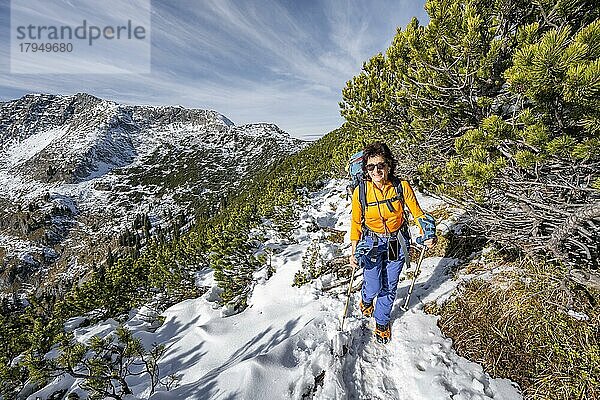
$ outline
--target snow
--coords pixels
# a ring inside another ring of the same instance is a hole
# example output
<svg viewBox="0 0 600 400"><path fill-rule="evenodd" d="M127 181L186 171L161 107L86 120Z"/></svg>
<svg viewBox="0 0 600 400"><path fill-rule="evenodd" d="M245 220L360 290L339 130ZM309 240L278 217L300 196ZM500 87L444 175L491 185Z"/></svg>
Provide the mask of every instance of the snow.
<svg viewBox="0 0 600 400"><path fill-rule="evenodd" d="M6 256L17 256L23 260L26 256L31 257L30 253L36 252L37 253L42 253L46 251L50 251L51 249L33 245L29 242L23 240L17 237L10 235L6 235L0 234L0 247L6 251ZM47 253L50 255L52 253Z"/></svg>
<svg viewBox="0 0 600 400"><path fill-rule="evenodd" d="M578 312L570 309L567 312L568 315L576 319L581 321L585 321L589 320L589 316L587 314Z"/></svg>
<svg viewBox="0 0 600 400"><path fill-rule="evenodd" d="M55 128L53 129L43 130L10 147L6 153L5 160L8 168L11 168L28 160L43 150L54 141L59 140L65 134L65 130L62 128Z"/></svg>
<svg viewBox="0 0 600 400"><path fill-rule="evenodd" d="M378 344L371 334L372 322L363 320L358 311L359 293L352 294L344 331L339 331L346 295L320 291L326 277L298 288L291 286L295 273L301 268L302 256L314 239L322 241L325 232L305 229L316 222L338 229L348 229L350 216L350 204L345 198L345 181L333 180L304 207L293 241L286 243L264 223L265 246L284 250L271 257L276 273L269 279L259 279L249 300L249 307L241 313L224 318L216 301L218 290L214 287L199 298L187 300L172 306L162 313L165 322L157 329L151 309L133 310L126 324L149 350L153 343L164 344L167 350L159 363L162 379L173 373L181 379L178 386L167 391L161 386L151 395L148 375L129 377L128 381L134 393L129 399L340 399L396 399L411 400L434 399L469 400L480 399L512 400L522 398L517 386L509 380L490 377L480 365L458 356L452 347L452 340L442 334L436 323L438 318L423 311L424 302L443 300L457 287L447 270L459 260L437 257L425 257L407 312L401 310L410 282L407 278L400 282L396 301L392 311L392 341L386 345ZM106 336L117 326L116 320L108 320L94 326L73 329L75 335L82 343L95 335ZM47 387L31 395L28 399L45 398L62 387L80 393L79 380L58 377ZM198 271L197 282L203 285L215 285L212 271ZM423 209L428 210L441 202L418 194ZM335 246L327 246L326 259L337 256ZM336 250L348 253L348 240ZM72 320L68 326L75 327L81 320Z"/></svg>

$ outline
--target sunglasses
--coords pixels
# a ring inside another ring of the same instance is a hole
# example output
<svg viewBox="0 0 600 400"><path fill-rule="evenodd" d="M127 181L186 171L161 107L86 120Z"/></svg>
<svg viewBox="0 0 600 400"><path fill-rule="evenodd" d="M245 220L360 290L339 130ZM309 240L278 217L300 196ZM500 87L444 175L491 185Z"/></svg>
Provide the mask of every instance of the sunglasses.
<svg viewBox="0 0 600 400"><path fill-rule="evenodd" d="M377 164L368 164L367 163L366 168L368 171L372 171L376 168L379 170L384 170L387 165L385 162L381 162Z"/></svg>

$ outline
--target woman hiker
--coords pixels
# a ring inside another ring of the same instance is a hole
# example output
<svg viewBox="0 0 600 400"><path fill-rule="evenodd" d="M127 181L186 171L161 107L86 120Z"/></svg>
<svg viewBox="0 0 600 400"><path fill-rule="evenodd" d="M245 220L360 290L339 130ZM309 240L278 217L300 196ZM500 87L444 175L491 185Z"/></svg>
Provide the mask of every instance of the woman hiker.
<svg viewBox="0 0 600 400"><path fill-rule="evenodd" d="M374 316L376 324L375 335L379 342L386 343L391 339L390 318L392 306L395 299L399 276L406 257L403 251L409 248L410 239L404 213L404 203L408 206L410 212L421 228L423 236L423 244L430 248L438 241L435 235L435 223L432 217L422 211L408 182L399 180L394 174L397 163L387 145L377 141L365 147L363 151L362 164L363 172L366 179L355 188L352 195L352 212L350 237L352 245L351 265L354 269L359 265L363 267L363 281L360 306L362 314L367 317ZM364 197L359 193L364 190ZM404 240L405 246L400 242ZM359 185L364 185L362 190Z"/></svg>

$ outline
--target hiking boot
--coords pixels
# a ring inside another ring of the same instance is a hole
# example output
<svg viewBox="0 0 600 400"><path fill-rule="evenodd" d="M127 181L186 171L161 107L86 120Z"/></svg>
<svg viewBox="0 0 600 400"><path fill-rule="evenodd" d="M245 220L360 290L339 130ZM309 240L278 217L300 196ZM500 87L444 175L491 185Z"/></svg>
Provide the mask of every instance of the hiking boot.
<svg viewBox="0 0 600 400"><path fill-rule="evenodd" d="M381 343L385 344L389 342L391 338L391 331L389 323L385 325L376 324L375 332L375 336L378 342Z"/></svg>
<svg viewBox="0 0 600 400"><path fill-rule="evenodd" d="M364 303L362 299L361 300L359 306L363 316L369 318L373 315L374 309L373 303Z"/></svg>

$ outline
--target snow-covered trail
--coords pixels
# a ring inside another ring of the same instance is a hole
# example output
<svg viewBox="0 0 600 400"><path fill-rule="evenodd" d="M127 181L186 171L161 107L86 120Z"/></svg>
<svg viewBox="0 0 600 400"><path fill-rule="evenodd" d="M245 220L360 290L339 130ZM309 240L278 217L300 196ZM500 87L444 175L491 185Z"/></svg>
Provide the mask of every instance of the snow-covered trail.
<svg viewBox="0 0 600 400"><path fill-rule="evenodd" d="M521 398L509 381L490 378L479 365L457 356L451 347L452 342L441 334L436 324L436 317L425 314L422 310L423 301L433 300L450 292L455 287L445 272L455 260L439 258L428 258L424 260L409 311L405 313L400 308L409 284L408 279L401 282L393 311L392 342L384 346L373 340L370 320L367 325L358 314L359 293L353 294L345 333L338 332L345 298L321 293L318 283L300 288L291 287L294 273L300 269L302 256L313 239L322 239L317 231L313 235L301 229L297 234L298 244L289 246L274 258L275 276L255 288L249 308L240 314L222 319L203 299L186 302L171 308L163 330L170 331L169 324L181 325L196 320L195 327L182 334L181 339L171 338L173 344L163 364L184 373L183 385L169 393L158 393L153 398L224 398L256 399L279 398L358 399L513 399ZM314 198L300 225L309 221L339 229L347 229L350 209L342 194L343 182L333 182ZM183 369L175 365L183 359L189 360ZM424 207L433 206L432 202L421 198Z"/></svg>
<svg viewBox="0 0 600 400"><path fill-rule="evenodd" d="M417 309L407 313L394 321L392 329L392 341L386 345L381 345L373 339L371 327L354 337L344 368L349 373L348 386L348 398L371 399L401 399L405 400L422 399L516 399L520 397L509 381L499 379L493 380L485 373L480 365L457 356L451 346L453 341L443 337L435 324L435 317L428 317Z"/></svg>
<svg viewBox="0 0 600 400"><path fill-rule="evenodd" d="M401 310L410 282L406 278L400 282L396 301L392 313L392 341L386 345L376 343L371 332L373 321L364 321L358 312L359 293L353 293L344 332L339 331L346 293L337 295L320 289L327 281L327 277L299 288L291 286L295 273L301 268L302 257L314 239L325 241L323 230L306 229L311 223L347 231L349 223L350 207L343 194L345 181L333 181L311 199L311 204L306 207L294 237L297 243L280 247L283 251L273 257L274 275L269 279L260 279L253 292L247 309L241 313L223 318L215 300L215 291L210 291L200 298L184 301L166 310L164 324L152 333L135 315L127 324L148 347L153 343L163 343L169 348L160 362L161 378L173 373L181 377L179 386L169 391L161 389L150 396L148 377L131 377L129 381L136 398L165 399L369 399L437 400L498 399L510 400L523 398L509 380L490 378L479 365L458 356L451 347L452 341L443 336L436 324L437 317L424 313L422 304L448 295L456 287L447 270L456 260L437 257L425 258L407 313ZM106 331L107 325L116 323L108 321L104 324L77 330L80 337ZM55 380L54 389L66 386L81 393L73 379ZM436 201L419 196L419 200L424 209L433 209ZM332 244L324 246L333 255L338 245ZM203 284L211 283L211 274L206 274ZM278 239L274 236L270 240L273 245Z"/></svg>

